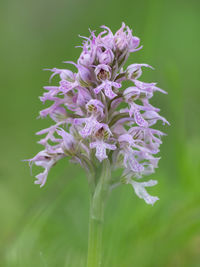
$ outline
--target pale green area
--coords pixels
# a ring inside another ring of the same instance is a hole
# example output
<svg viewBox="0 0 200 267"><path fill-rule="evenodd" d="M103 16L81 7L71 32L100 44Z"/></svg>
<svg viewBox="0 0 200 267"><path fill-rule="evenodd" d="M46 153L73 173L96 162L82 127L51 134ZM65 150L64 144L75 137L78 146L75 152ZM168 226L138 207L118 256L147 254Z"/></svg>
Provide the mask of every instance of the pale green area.
<svg viewBox="0 0 200 267"><path fill-rule="evenodd" d="M105 24L115 31L119 28L122 21L126 22L140 38L144 48L136 54L132 55L129 62L148 63L156 67L155 71L146 71L143 80L150 81L158 81L158 85L170 93L166 96L158 93L154 99L154 104L162 108L162 113L171 123L171 127L163 127L167 135L161 148L161 156L160 167L152 178L159 179L159 184L154 188L150 189L151 193L159 196L160 200L154 207L148 206L133 193L131 186L124 185L113 191L107 202L104 232L104 248L103 267L186 267L200 267L200 120L199 103L200 99L199 76L199 64L200 60L199 47L200 40L199 29L199 0L183 1L179 0L123 1L56 0L0 0L0 46L1 122L0 187L0 266L7 267L57 267L84 267L87 251L87 243L89 199L85 174L79 167L71 164L64 160L54 167L49 176L47 185L41 189L33 183L33 178L26 163L20 161L25 158L29 158L39 151L40 146L36 144L37 138L33 133L51 124L49 120L35 120L42 106L37 97L42 94L42 86L47 84L49 74L41 70L47 67L64 67L63 60L76 60L81 50L73 47L82 43L77 34L88 35L88 28L97 29L100 25Z"/></svg>

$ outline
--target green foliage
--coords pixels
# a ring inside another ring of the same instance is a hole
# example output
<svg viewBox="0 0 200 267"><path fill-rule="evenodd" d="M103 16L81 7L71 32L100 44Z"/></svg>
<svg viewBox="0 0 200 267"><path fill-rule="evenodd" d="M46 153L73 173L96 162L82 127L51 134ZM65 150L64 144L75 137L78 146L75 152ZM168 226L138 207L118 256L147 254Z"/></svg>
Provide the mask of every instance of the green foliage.
<svg viewBox="0 0 200 267"><path fill-rule="evenodd" d="M42 92L42 86L47 84L49 75L41 69L48 67L64 67L63 60L76 60L79 50L73 47L82 43L77 34L88 35L88 27L95 29L104 24L114 30L118 29L122 20L134 30L136 35L140 37L144 48L139 52L131 57L130 62L141 63L146 62L155 67L155 71L145 70L143 81L159 81L158 85L169 93L167 97L157 94L153 104L160 107L164 116L172 123L170 127L159 126L169 135L163 139L160 156L162 157L159 168L152 178L158 179L159 184L150 191L161 198L152 208L135 196L131 186L123 185L113 190L107 201L105 218L103 267L155 267L159 266L168 267L198 267L200 260L200 176L199 101L200 97L198 65L200 60L199 47L199 1L185 1L173 0L165 1L153 0L135 1L123 0L123 6L120 0L102 1L98 3L94 1L60 1L45 1L2 0L0 9L1 31L1 107L1 127L0 184L0 266L7 267L52 267L56 266L73 267L84 267L86 262L89 203L89 198L87 182L84 172L79 167L64 160L54 167L50 173L47 184L41 189L34 184L27 165L20 160L32 157L39 149L34 132L48 126L48 120L35 120L42 105L37 98Z"/></svg>

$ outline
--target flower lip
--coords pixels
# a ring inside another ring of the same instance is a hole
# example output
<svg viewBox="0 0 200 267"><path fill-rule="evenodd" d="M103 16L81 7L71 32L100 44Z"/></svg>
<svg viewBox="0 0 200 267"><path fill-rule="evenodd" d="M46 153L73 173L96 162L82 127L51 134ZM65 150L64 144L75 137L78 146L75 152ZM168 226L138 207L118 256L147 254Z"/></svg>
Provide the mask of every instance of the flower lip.
<svg viewBox="0 0 200 267"><path fill-rule="evenodd" d="M150 196L147 192L145 188L146 187L151 187L157 184L157 181L155 180L149 180L148 182L144 182L140 183L134 181L130 181L130 182L132 185L136 194L137 194L139 198L143 198L147 204L151 204L152 205L158 200L160 199L158 197Z"/></svg>
<svg viewBox="0 0 200 267"><path fill-rule="evenodd" d="M145 91L147 92L151 92L158 91L162 93L167 94L167 92L162 89L158 88L156 85L156 83L146 83L138 80L134 80L135 85L140 89Z"/></svg>

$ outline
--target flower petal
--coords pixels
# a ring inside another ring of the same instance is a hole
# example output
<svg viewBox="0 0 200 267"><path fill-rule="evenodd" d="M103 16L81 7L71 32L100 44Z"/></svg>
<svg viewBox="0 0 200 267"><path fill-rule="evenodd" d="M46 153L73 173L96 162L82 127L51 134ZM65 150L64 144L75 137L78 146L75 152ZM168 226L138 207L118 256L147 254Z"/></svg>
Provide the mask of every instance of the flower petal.
<svg viewBox="0 0 200 267"><path fill-rule="evenodd" d="M147 204L151 204L152 206L158 199L159 201L159 198L155 196L150 196L146 190L145 187L149 187L153 186L157 184L157 181L155 180L151 180L147 182L140 183L133 181L130 182L133 187L135 192L139 198L144 199Z"/></svg>

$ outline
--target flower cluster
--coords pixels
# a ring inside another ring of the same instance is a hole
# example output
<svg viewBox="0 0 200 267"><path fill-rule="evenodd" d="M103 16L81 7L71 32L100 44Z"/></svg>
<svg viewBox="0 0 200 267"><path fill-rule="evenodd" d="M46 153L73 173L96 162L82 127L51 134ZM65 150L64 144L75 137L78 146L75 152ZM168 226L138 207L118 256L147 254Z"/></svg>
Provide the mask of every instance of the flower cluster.
<svg viewBox="0 0 200 267"><path fill-rule="evenodd" d="M73 65L76 69L75 73L67 69L49 69L52 73L50 80L57 74L61 78L58 86L44 86L46 91L40 99L44 103L52 100L52 105L40 112L40 117L50 116L54 122L54 125L37 133L46 136L39 141L45 148L29 161L43 167L44 171L36 176L36 184L44 185L50 168L61 158L68 157L74 162L81 164L86 170L98 166L106 157L110 162L112 169L119 168L123 170L120 181L131 184L139 197L144 199L149 204L153 204L159 198L150 196L144 188L156 185L155 179L147 182L137 182L142 177L153 173L158 164L159 158L154 156L159 152L161 141L160 137L165 134L151 127L160 119L163 123L168 123L163 117L158 114L159 109L153 106L149 102L155 91L166 93L155 85L157 83L148 83L138 80L142 74L142 68L153 68L148 64L132 64L126 68L123 68L130 54L141 49L139 38L132 35L132 31L123 23L121 28L114 35L108 27L102 26L103 31L97 35L92 31L90 38L83 37L82 51L76 64L70 61L64 62ZM124 88L124 81L129 81L130 87Z"/></svg>

